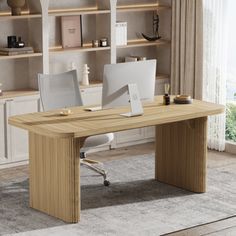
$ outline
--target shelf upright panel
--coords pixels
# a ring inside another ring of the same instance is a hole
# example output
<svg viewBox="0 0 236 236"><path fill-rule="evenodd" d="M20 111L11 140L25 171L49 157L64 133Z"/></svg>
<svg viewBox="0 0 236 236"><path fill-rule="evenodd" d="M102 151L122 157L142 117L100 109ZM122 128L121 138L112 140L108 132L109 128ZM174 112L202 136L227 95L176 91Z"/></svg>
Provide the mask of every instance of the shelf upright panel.
<svg viewBox="0 0 236 236"><path fill-rule="evenodd" d="M110 35L111 53L111 64L116 63L117 58L116 53L116 32L115 28L116 22L116 12L117 4L117 0L110 0L110 7L111 11L110 20Z"/></svg>
<svg viewBox="0 0 236 236"><path fill-rule="evenodd" d="M49 44L48 46L49 38L49 27L48 14L49 0L40 0L42 13L42 35L43 35L42 39L42 43L43 59L43 73L49 73Z"/></svg>

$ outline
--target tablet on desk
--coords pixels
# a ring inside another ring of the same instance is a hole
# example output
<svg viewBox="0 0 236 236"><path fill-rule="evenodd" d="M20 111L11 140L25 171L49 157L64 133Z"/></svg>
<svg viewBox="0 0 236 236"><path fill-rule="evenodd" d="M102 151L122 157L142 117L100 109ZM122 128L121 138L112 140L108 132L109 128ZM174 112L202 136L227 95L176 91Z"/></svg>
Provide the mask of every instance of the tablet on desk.
<svg viewBox="0 0 236 236"><path fill-rule="evenodd" d="M101 106L98 106L94 107L90 107L83 109L86 111L97 111L102 110L102 107Z"/></svg>

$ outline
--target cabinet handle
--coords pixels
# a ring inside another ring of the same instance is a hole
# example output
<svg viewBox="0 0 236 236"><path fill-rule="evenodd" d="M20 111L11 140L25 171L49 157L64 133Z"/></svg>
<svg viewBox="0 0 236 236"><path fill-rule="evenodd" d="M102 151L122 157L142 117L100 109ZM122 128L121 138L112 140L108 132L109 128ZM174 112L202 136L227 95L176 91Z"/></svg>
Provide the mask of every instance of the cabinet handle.
<svg viewBox="0 0 236 236"><path fill-rule="evenodd" d="M4 101L9 102L14 101L14 99L13 99L8 99Z"/></svg>

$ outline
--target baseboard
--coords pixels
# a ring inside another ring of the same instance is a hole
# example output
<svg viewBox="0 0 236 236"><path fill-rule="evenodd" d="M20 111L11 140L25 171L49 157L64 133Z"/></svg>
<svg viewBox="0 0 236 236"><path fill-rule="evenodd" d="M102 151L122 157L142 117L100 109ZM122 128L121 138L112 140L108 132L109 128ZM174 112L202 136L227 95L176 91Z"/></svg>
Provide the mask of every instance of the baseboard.
<svg viewBox="0 0 236 236"><path fill-rule="evenodd" d="M225 152L236 155L236 143L230 142L227 141L225 147Z"/></svg>
<svg viewBox="0 0 236 236"><path fill-rule="evenodd" d="M0 167L0 169L5 169L19 166L24 165L28 165L29 163L29 161L27 160L23 160L25 161L21 161L10 163L1 164Z"/></svg>
<svg viewBox="0 0 236 236"><path fill-rule="evenodd" d="M136 141L126 142L113 145L112 146L113 149L124 147L132 146L146 143L154 142L155 139L153 138L147 138L149 139L144 139Z"/></svg>

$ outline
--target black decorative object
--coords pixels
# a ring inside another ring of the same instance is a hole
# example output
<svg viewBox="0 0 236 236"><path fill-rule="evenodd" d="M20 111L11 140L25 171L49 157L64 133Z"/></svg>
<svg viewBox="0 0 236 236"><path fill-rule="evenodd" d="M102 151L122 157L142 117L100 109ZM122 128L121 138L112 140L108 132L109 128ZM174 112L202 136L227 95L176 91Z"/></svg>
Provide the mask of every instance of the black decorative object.
<svg viewBox="0 0 236 236"><path fill-rule="evenodd" d="M108 39L106 38L101 38L100 41L100 47L107 47L108 45Z"/></svg>
<svg viewBox="0 0 236 236"><path fill-rule="evenodd" d="M8 36L7 38L7 42L8 48L15 48L16 47L17 37L15 36Z"/></svg>
<svg viewBox="0 0 236 236"><path fill-rule="evenodd" d="M25 43L21 40L21 36L20 38L19 36L17 41L17 36L8 36L7 38L7 42L8 48L23 48L25 45Z"/></svg>
<svg viewBox="0 0 236 236"><path fill-rule="evenodd" d="M24 48L25 44L21 39L21 37L18 37L18 41L16 43L16 47L19 48Z"/></svg>
<svg viewBox="0 0 236 236"><path fill-rule="evenodd" d="M159 34L159 15L154 13L153 16L153 36L150 37L142 33L142 35L146 40L151 41L155 41L161 38L161 36Z"/></svg>

